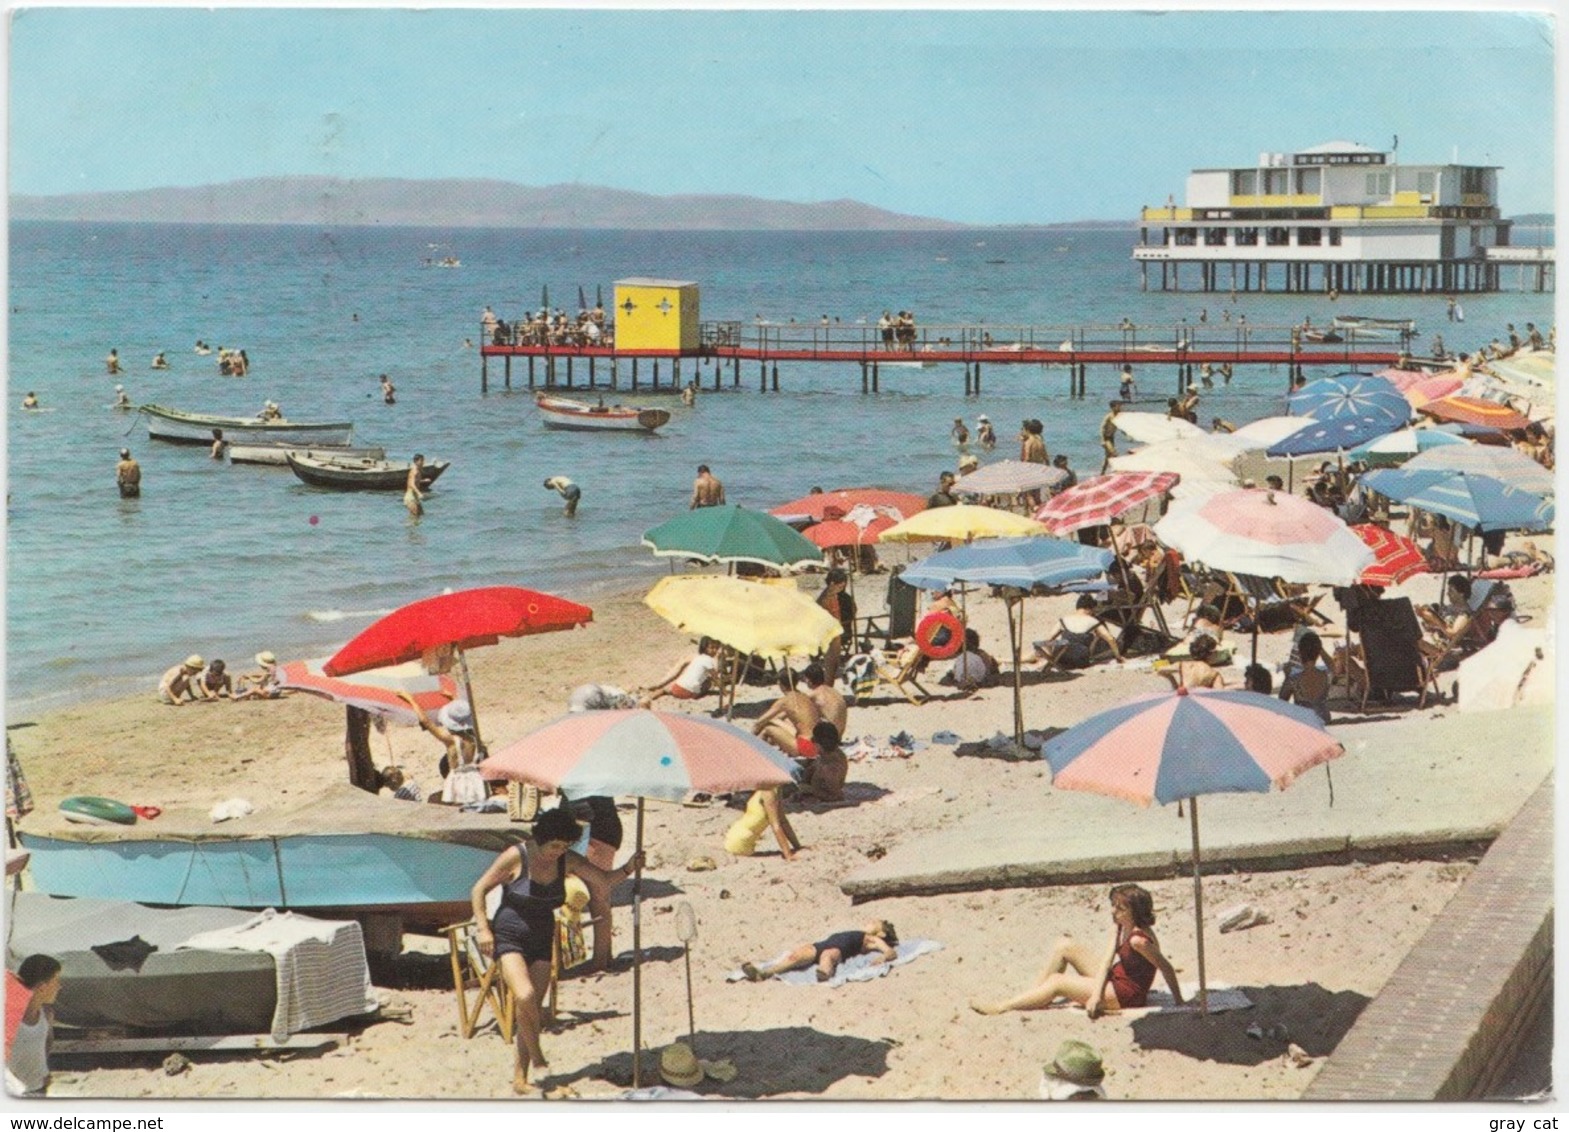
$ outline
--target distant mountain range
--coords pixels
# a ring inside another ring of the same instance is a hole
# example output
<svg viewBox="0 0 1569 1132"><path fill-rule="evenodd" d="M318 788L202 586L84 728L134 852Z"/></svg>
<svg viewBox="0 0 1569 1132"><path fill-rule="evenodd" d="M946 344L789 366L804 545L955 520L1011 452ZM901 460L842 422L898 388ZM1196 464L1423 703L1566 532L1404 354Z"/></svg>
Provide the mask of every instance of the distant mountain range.
<svg viewBox="0 0 1569 1132"><path fill-rule="evenodd" d="M568 184L537 187L492 180L342 179L309 175L250 179L197 187L50 195L15 195L10 198L10 217L20 220L242 224L371 225L434 227L583 228L670 230L963 230L973 226L940 219L899 214L849 199L804 204L737 195L653 195L591 185Z"/></svg>

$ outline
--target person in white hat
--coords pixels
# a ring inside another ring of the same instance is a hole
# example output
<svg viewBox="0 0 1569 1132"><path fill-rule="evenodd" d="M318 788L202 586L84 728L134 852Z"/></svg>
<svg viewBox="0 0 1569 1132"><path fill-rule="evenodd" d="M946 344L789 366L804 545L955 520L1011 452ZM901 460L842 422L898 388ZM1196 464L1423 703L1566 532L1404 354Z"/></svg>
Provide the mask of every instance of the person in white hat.
<svg viewBox="0 0 1569 1132"><path fill-rule="evenodd" d="M412 708L422 729L442 743L446 749L438 767L443 780L442 802L450 804L464 805L484 801L490 792L479 771L481 756L472 708L466 701L455 700L442 707L433 720L409 693L400 691L398 695Z"/></svg>
<svg viewBox="0 0 1569 1132"><path fill-rule="evenodd" d="M988 415L982 413L977 417L976 432L978 441L984 449L990 450L996 447L996 434L992 423Z"/></svg>
<svg viewBox="0 0 1569 1132"><path fill-rule="evenodd" d="M271 650L263 650L255 655L255 662L260 668L256 671L244 674L238 678L235 687L234 700L241 700L263 698L269 699L281 697L283 690L279 685L278 660Z"/></svg>
<svg viewBox="0 0 1569 1132"><path fill-rule="evenodd" d="M129 396L122 385L118 384L115 387L115 397L114 408L119 409L130 409L132 406Z"/></svg>
<svg viewBox="0 0 1569 1132"><path fill-rule="evenodd" d="M161 679L158 690L158 695L161 702L170 706L179 706L188 701L193 701L201 697L193 684L205 668L205 662L199 654L192 654L181 663L167 670Z"/></svg>

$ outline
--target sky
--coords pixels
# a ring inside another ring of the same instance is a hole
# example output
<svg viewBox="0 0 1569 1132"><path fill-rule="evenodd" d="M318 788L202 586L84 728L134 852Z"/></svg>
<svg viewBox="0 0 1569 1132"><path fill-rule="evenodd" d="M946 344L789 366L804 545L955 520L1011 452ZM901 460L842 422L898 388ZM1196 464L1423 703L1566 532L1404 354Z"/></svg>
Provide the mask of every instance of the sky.
<svg viewBox="0 0 1569 1132"><path fill-rule="evenodd" d="M9 191L18 195L198 185L266 175L495 179L533 185L581 182L651 193L735 193L801 202L851 198L893 211L986 225L1135 217L1140 206L1182 197L1190 168L1252 164L1263 151L1292 151L1340 138L1386 149L1398 135L1401 162L1499 164L1505 214L1553 210L1555 25L1550 15L1487 11L1238 11L646 10L61 8L12 11L9 48Z"/></svg>

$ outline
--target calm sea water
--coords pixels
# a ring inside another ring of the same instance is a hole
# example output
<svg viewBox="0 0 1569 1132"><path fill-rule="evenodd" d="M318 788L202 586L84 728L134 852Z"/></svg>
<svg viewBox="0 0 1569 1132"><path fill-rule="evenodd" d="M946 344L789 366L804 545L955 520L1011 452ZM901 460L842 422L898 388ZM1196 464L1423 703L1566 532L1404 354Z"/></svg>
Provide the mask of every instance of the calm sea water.
<svg viewBox="0 0 1569 1132"><path fill-rule="evenodd" d="M17 224L10 227L7 654L8 710L14 719L67 699L152 689L161 670L193 651L243 666L262 647L286 657L324 655L383 611L448 587L517 583L591 601L603 588L652 581L668 569L638 544L642 531L684 508L696 464L710 463L734 502L763 508L822 486L874 484L926 493L955 456L947 431L954 417L992 416L1008 456L1020 418L1041 417L1051 452L1065 451L1079 470L1099 468L1094 432L1116 374L1092 371L1088 399L1071 400L1065 370L988 366L983 396L965 399L962 366L882 371L882 394L863 398L857 366L782 366L780 394L758 394L756 369L743 366L741 391L700 397L656 436L598 436L545 431L526 392L525 365L514 365L514 394L501 394L500 364L492 365L492 394L481 397L478 354L463 348L487 302L507 319L538 305L542 285L562 307L630 275L699 281L704 319L874 321L883 309L912 308L922 322L1052 325L1197 322L1202 307L1218 325L1225 296L1140 293L1129 232L1052 230L970 233L685 233ZM143 421L110 408L116 381L138 402L248 416L270 397L295 419L353 418L358 440L452 462L419 523L408 520L397 495L337 494L304 487L285 469L234 467L194 448L149 443ZM1254 325L1328 320L1336 311L1417 319L1424 343L1435 329L1461 349L1501 333L1505 321L1551 323L1551 296L1508 293L1467 299L1465 327L1447 325L1439 298L1245 296L1236 308ZM1242 421L1278 411L1285 373L1258 369L1206 397L1203 412ZM195 340L247 350L253 370L245 380L217 376L215 359L193 353ZM142 498L120 501L112 477L120 446L129 445L145 470ZM570 475L585 491L578 517L566 520L544 477ZM1145 366L1146 391L1169 392L1176 376ZM391 374L399 403L382 405L375 375ZM127 374L108 378L102 358L116 347ZM16 410L24 391L35 390L46 412ZM425 268L426 257L459 257L458 270ZM167 352L171 370L150 370L156 352Z"/></svg>

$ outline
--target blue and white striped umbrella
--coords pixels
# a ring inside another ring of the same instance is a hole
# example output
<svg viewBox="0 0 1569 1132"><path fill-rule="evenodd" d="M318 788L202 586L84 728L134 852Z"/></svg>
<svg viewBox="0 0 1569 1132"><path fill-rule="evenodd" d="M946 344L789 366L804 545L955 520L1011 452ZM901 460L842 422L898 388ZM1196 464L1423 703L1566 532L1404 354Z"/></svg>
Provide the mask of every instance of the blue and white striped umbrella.
<svg viewBox="0 0 1569 1132"><path fill-rule="evenodd" d="M1462 471L1399 469L1372 470L1359 481L1369 489L1413 507L1444 516L1462 525L1482 532L1518 530L1542 530L1552 526L1555 510L1553 501L1490 476Z"/></svg>
<svg viewBox="0 0 1569 1132"><path fill-rule="evenodd" d="M1338 417L1328 420L1313 420L1294 433L1266 449L1266 455L1273 457L1287 457L1336 451L1352 448L1384 435L1401 427L1405 423L1383 414L1361 417Z"/></svg>
<svg viewBox="0 0 1569 1132"><path fill-rule="evenodd" d="M1441 447L1469 444L1463 437L1442 428L1403 428L1382 435L1351 450L1348 454L1349 458L1373 464L1397 464L1414 455Z"/></svg>
<svg viewBox="0 0 1569 1132"><path fill-rule="evenodd" d="M906 584L928 589L942 589L958 582L1016 587L1020 589L1060 586L1087 581L1105 572L1116 558L1112 551L1052 537L992 539L938 552L908 567L900 576Z"/></svg>
<svg viewBox="0 0 1569 1132"><path fill-rule="evenodd" d="M1342 418L1367 418L1388 417L1397 423L1393 427L1409 422L1412 411L1410 403L1394 384L1387 379L1365 374L1347 373L1312 381L1289 396L1288 411L1291 415L1310 417L1319 421L1329 421Z"/></svg>

